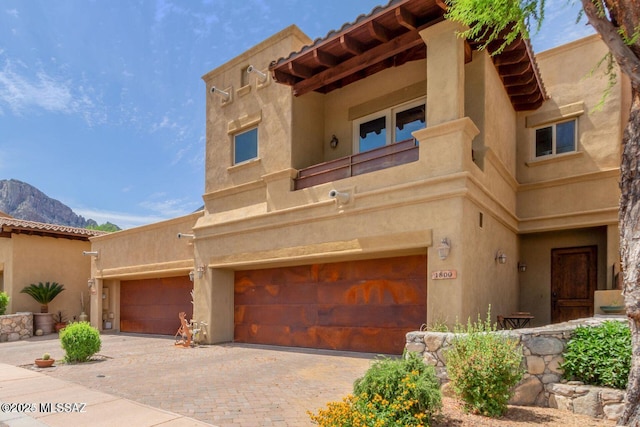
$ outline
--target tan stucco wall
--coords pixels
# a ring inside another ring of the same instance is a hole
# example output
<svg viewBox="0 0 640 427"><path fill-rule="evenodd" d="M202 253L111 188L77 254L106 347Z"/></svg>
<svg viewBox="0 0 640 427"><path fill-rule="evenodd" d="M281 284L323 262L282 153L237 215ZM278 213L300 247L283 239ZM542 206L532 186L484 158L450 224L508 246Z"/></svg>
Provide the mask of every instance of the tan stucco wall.
<svg viewBox="0 0 640 427"><path fill-rule="evenodd" d="M28 295L20 293L23 288L33 283L46 282L57 282L64 285L65 290L57 296L49 306L49 313L56 313L61 310L68 320L72 320L74 316L79 316L81 312L81 292L85 299L85 312L89 315L89 290L87 286L87 280L90 274L90 258L82 255L83 251L90 250L90 243L86 241L18 234L12 234L12 238L0 238L0 257L6 257L4 260L0 259L4 264L4 286L11 299L7 313L13 313L21 311L40 312L40 305Z"/></svg>

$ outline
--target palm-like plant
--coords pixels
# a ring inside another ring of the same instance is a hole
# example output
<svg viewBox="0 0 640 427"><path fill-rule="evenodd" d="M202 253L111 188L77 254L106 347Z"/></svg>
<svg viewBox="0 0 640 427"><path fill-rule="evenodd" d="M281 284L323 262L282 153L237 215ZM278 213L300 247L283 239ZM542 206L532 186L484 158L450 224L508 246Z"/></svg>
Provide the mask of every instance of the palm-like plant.
<svg viewBox="0 0 640 427"><path fill-rule="evenodd" d="M58 294L64 290L64 285L54 282L47 282L44 284L40 281L38 285L34 284L24 287L21 291L21 293L25 293L29 295L41 305L41 313L48 313L48 305Z"/></svg>

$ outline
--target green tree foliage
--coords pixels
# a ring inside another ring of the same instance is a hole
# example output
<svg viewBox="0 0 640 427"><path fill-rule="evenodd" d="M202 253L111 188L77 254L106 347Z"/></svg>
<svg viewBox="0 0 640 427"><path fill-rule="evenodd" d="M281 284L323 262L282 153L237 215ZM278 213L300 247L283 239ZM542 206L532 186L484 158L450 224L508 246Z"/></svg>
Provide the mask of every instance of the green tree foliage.
<svg viewBox="0 0 640 427"><path fill-rule="evenodd" d="M0 315L4 315L9 302L10 298L6 292L0 292Z"/></svg>
<svg viewBox="0 0 640 427"><path fill-rule="evenodd" d="M101 231L110 232L114 232L119 231L122 229L116 225L109 222L105 223L100 225L90 225L86 227L88 229Z"/></svg>

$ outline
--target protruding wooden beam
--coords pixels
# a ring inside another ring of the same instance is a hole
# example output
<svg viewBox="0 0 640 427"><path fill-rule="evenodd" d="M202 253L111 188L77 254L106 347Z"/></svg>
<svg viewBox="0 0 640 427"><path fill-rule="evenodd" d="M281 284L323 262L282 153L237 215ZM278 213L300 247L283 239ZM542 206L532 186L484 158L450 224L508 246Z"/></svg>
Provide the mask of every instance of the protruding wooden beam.
<svg viewBox="0 0 640 427"><path fill-rule="evenodd" d="M385 27L375 21L371 21L366 25L370 35L374 38L384 43L388 42L391 38L389 31Z"/></svg>
<svg viewBox="0 0 640 427"><path fill-rule="evenodd" d="M527 84L535 80L535 73L529 73L524 75L512 76L507 76L502 78L504 86L507 88L514 86L523 85Z"/></svg>
<svg viewBox="0 0 640 427"><path fill-rule="evenodd" d="M315 49L313 52L313 58L317 64L326 67L333 67L339 63L339 59L333 55L322 51L319 49Z"/></svg>
<svg viewBox="0 0 640 427"><path fill-rule="evenodd" d="M416 19L415 15L410 12L401 6L395 9L395 16L398 23L406 28L410 30L414 30L417 28Z"/></svg>
<svg viewBox="0 0 640 427"><path fill-rule="evenodd" d="M302 79L297 78L294 76L284 72L277 69L275 69L272 76L274 81L284 84L292 86L293 85L300 81Z"/></svg>
<svg viewBox="0 0 640 427"><path fill-rule="evenodd" d="M345 34L340 36L340 43L343 49L348 52L354 55L359 55L363 53L365 49L363 45L359 42L353 38Z"/></svg>
<svg viewBox="0 0 640 427"><path fill-rule="evenodd" d="M313 75L313 71L309 68L305 66L301 65L294 61L290 61L287 66L289 73L295 76L304 78L308 78Z"/></svg>
<svg viewBox="0 0 640 427"><path fill-rule="evenodd" d="M522 85L517 85L511 86L506 88L508 95L512 96L523 95L529 95L534 93L538 91L539 87L534 78L530 83Z"/></svg>
<svg viewBox="0 0 640 427"><path fill-rule="evenodd" d="M531 64L528 60L527 62L519 63L511 65L507 65L498 67L499 74L504 78L504 77L521 75L532 69L531 68Z"/></svg>
<svg viewBox="0 0 640 427"><path fill-rule="evenodd" d="M493 61L496 66L509 65L515 64L527 59L528 53L526 49L522 49L522 50L510 52L511 53L503 53L495 57Z"/></svg>

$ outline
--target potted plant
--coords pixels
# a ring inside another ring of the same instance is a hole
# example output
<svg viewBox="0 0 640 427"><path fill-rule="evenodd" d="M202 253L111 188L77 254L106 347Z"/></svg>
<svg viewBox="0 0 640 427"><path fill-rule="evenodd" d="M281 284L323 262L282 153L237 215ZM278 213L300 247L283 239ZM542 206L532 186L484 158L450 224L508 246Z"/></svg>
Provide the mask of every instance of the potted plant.
<svg viewBox="0 0 640 427"><path fill-rule="evenodd" d="M54 314L54 326L57 333L67 325L66 318L63 314L62 311L58 311L57 314Z"/></svg>
<svg viewBox="0 0 640 427"><path fill-rule="evenodd" d="M59 294L64 290L64 285L54 282L47 282L45 283L39 282L39 285L31 284L20 291L29 295L41 305L40 313L34 313L34 332L41 330L43 334L47 334L53 332L53 316L48 313L48 304Z"/></svg>
<svg viewBox="0 0 640 427"><path fill-rule="evenodd" d="M35 363L38 367L42 368L47 367L51 367L55 361L56 360L51 358L49 353L44 353L42 357L43 358L39 358L35 359Z"/></svg>

